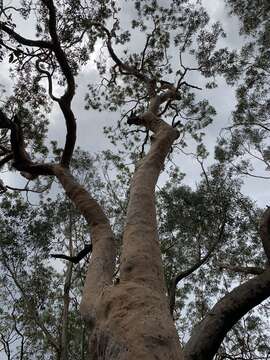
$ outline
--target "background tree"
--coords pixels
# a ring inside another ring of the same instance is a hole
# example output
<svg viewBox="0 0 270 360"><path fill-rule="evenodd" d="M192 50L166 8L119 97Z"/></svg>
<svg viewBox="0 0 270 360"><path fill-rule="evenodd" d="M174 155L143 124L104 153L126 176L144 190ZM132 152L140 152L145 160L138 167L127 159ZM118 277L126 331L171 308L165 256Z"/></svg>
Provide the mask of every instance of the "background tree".
<svg viewBox="0 0 270 360"><path fill-rule="evenodd" d="M243 45L240 51L235 51L229 56L225 56L224 65L221 70L224 73L229 84L237 86L236 96L237 104L235 111L233 113L232 124L223 131L216 153L217 157L222 161L230 160L235 170L248 175L257 176L268 179L268 174L263 172L269 169L269 60L269 3L266 1L226 1L231 14L237 16L240 21L240 34L243 40ZM253 172L255 165L260 171Z"/></svg>

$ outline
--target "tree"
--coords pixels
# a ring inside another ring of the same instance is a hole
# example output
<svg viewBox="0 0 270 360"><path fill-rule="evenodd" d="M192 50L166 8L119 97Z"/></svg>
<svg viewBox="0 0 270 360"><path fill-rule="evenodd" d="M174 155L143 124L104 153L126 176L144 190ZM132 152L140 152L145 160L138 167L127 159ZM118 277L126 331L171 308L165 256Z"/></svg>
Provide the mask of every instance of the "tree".
<svg viewBox="0 0 270 360"><path fill-rule="evenodd" d="M189 82L188 76L195 71L211 79L218 71L213 66L225 52L220 51L214 52L219 36L225 36L219 24L210 27L208 15L197 3L176 0L164 5L156 1L135 1L134 17L127 32L121 29L121 10L116 2L91 1L85 4L71 0L66 2L46 0L33 3L24 1L21 8L3 7L1 15L1 56L3 60L7 56L14 69L15 83L12 96L7 97L0 113L1 141L1 165L11 167L26 178L40 185L40 178L56 178L66 193L88 224L93 249L85 281L81 304L81 313L89 328L89 351L91 359L212 359L227 333L246 313L267 298L270 294L270 269L266 266L260 274L246 281L221 298L196 327L182 352L169 307L158 235L155 201L155 186L173 145L177 140L179 146L184 146L192 137L198 144L197 150L200 155L205 151L201 142L203 134L202 129L210 123L215 112L205 99L198 102L193 91L201 88ZM115 131L107 127L106 132L116 145L123 139L129 139L121 151L133 159L139 158L131 181L125 223L123 231L119 279L118 283L113 283L117 250L117 245L110 221L101 204L86 187L80 184L72 173L71 163L76 140L76 119L72 105L76 90L76 76L89 59L98 38L102 39L110 57L111 65L101 58L97 63L103 87L97 89L91 84L87 96L88 106L100 110L104 107L112 111L122 108L126 122L120 121ZM57 104L65 120L66 128L66 140L58 161L46 162L49 152L45 139L48 123L47 114L50 102L46 95L46 89L51 100ZM36 37L28 39L17 32L15 22L19 15L28 20L36 13ZM268 209L264 215L261 228L261 236L266 256L269 261L269 224L270 214ZM145 44L141 51L128 53L127 46L132 32L144 37ZM133 148L140 139L139 133L132 137L129 126L141 127L145 135L142 151L138 153ZM184 66L184 60L193 55L195 65L191 67ZM179 64L175 63L172 56L177 52ZM57 84L63 91L63 95L58 95ZM133 108L127 108L129 103L134 104ZM3 183L2 192L8 189ZM222 226L215 231L222 233ZM213 87L211 80L206 86Z"/></svg>
<svg viewBox="0 0 270 360"><path fill-rule="evenodd" d="M224 132L217 149L217 156L221 161L230 159L235 170L250 175L269 179L269 175L263 173L264 169L269 170L269 70L269 8L269 3L266 1L235 1L225 0L232 15L236 15L240 21L240 34L246 38L240 51L235 51L229 58L225 57L230 65L223 69L226 78L229 84L237 86L236 96L237 100L237 105L233 115L233 122ZM253 174L254 162L263 165L262 170Z"/></svg>

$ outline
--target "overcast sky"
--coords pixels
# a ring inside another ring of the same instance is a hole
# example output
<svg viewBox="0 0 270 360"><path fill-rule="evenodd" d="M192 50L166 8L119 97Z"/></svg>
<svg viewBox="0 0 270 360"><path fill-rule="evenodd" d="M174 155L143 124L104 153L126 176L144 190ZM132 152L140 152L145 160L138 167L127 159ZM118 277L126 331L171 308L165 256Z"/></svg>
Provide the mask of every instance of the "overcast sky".
<svg viewBox="0 0 270 360"><path fill-rule="evenodd" d="M93 153L107 148L109 144L102 131L104 125L108 125L111 121L117 121L119 114L106 112L88 111L84 111L84 98L88 83L97 79L97 75L93 60L82 73L78 76L76 80L78 87L75 98L73 102L73 106L78 122L78 133L77 144L83 149L88 150ZM209 158L208 164L212 163L214 147L221 128L229 124L231 120L231 113L235 104L234 89L226 85L223 79L218 80L219 85L218 89L198 91L198 98L207 98L216 109L217 115L213 124L209 126L206 130L207 135L205 141L211 154ZM207 8L212 20L213 21L220 20L227 35L227 37L221 41L220 46L228 46L234 48L240 47L242 40L238 37L239 25L237 19L228 16L228 12L225 8L223 0L203 0L203 5ZM187 174L184 182L193 187L199 180L200 168L196 161L192 158L188 158L184 156L178 156L176 161L182 171ZM265 206L267 203L264 190L268 180L264 180L248 178L244 187L244 192L254 199L261 206ZM51 115L51 122L49 134L51 138L58 140L60 144L63 143L63 118L56 105ZM10 90L11 83L8 77L8 64L1 65L0 76L0 83L6 86L7 90ZM1 177L7 182L12 182L13 184L24 183L19 175L4 173ZM33 31L32 26L25 26L25 23L21 28L24 36L31 36ZM126 24L132 18L131 9L126 7L124 10ZM132 41L131 46L140 48L140 40L136 39ZM261 175L268 176L263 167L258 167L258 171ZM160 180L163 181L167 178L163 175ZM19 25L16 30L19 31L20 27Z"/></svg>

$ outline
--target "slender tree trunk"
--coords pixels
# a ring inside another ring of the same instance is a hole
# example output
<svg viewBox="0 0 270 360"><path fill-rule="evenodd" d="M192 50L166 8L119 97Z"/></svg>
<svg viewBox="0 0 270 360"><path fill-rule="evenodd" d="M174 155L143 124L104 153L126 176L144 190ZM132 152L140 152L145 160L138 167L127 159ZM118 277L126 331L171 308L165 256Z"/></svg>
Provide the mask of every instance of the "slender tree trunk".
<svg viewBox="0 0 270 360"><path fill-rule="evenodd" d="M60 360L68 360L69 356L68 345L69 341L68 334L69 334L68 327L68 319L70 299L70 293L72 274L73 266L73 262L68 262L65 277L64 289L63 300L64 304L63 305L62 323L61 340L61 355ZM72 230L72 223L71 208L69 211L68 238L69 236L69 254L72 258L73 254Z"/></svg>

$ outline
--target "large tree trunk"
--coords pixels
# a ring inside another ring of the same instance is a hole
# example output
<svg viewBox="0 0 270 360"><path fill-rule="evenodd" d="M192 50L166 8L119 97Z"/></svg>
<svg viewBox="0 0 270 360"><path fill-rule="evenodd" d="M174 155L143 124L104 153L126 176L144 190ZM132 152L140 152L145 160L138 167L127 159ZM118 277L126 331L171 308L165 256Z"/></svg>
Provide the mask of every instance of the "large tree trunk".
<svg viewBox="0 0 270 360"><path fill-rule="evenodd" d="M82 314L89 324L90 332L90 360L138 360L164 359L178 360L182 358L180 346L176 330L169 309L157 231L155 203L155 186L160 173L163 167L165 158L178 134L177 130L168 125L149 111L141 117L138 125L144 126L153 132L152 144L149 152L137 167L131 184L129 206L123 240L123 247L121 259L120 282L114 285L112 281L112 266L114 255L114 250L107 251L112 245L112 233L98 205L74 180L67 170L59 169L56 173L58 178L75 204L88 220L93 244L93 251L87 275L81 308Z"/></svg>

